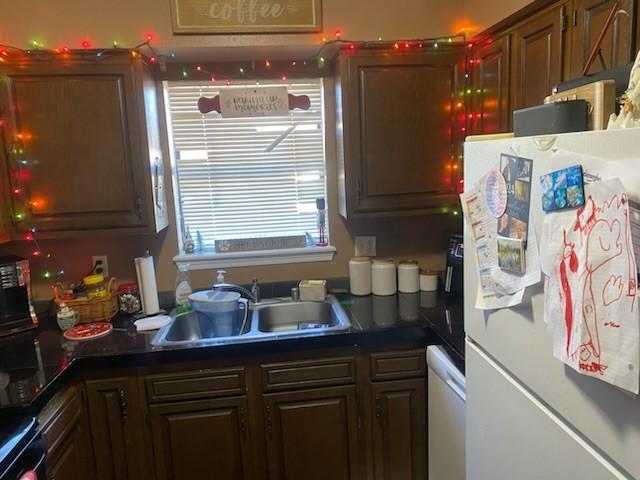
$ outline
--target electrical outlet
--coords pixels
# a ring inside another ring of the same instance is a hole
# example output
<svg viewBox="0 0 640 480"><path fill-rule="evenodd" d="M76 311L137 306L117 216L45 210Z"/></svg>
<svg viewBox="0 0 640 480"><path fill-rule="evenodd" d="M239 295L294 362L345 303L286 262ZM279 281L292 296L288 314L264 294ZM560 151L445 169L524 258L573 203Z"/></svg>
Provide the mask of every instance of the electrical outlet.
<svg viewBox="0 0 640 480"><path fill-rule="evenodd" d="M361 256L376 257L376 236L355 236L355 256Z"/></svg>
<svg viewBox="0 0 640 480"><path fill-rule="evenodd" d="M102 273L105 278L109 278L109 272L108 259L107 255L97 255L92 257L92 265L96 266L96 273L101 273ZM102 271L100 272L100 268Z"/></svg>

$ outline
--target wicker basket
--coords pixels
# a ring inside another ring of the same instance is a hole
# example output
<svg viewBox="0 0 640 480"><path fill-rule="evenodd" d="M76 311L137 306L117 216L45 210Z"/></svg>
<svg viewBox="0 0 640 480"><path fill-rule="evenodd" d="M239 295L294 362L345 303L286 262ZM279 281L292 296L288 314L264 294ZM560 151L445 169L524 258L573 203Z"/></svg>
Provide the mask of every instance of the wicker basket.
<svg viewBox="0 0 640 480"><path fill-rule="evenodd" d="M115 287L116 278L112 277L108 282L107 291L107 296L102 298L89 299L80 299L64 301L56 298L56 304L65 303L78 314L78 323L86 323L103 321L108 323L118 312L118 296Z"/></svg>

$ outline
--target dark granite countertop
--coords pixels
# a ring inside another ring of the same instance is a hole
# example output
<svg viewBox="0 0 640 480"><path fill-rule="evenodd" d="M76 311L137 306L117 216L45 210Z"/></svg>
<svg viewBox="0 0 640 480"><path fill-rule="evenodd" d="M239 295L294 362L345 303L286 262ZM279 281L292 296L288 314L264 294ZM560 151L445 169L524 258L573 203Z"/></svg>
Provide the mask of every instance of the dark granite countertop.
<svg viewBox="0 0 640 480"><path fill-rule="evenodd" d="M329 334L223 345L164 347L151 346L151 341L156 332L137 333L129 317L116 317L113 322L114 331L106 337L86 342L72 342L65 339L52 318L44 318L36 330L0 340L0 420L37 414L47 401L80 369L112 368L210 358L216 355L245 354L322 347L354 345L368 342L382 344L398 340L418 340L422 345L443 344L459 367L464 369L464 330L461 300L447 299L442 293L420 292L415 294L402 294L386 297L371 296L357 297L346 294L336 294L351 319L352 327L350 331Z"/></svg>

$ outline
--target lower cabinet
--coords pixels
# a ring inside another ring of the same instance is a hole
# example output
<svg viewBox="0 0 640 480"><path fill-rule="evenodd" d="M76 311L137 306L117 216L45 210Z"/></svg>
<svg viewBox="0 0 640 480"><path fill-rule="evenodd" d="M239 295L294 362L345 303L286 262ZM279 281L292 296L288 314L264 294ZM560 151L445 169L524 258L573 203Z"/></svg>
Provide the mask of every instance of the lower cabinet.
<svg viewBox="0 0 640 480"><path fill-rule="evenodd" d="M324 480L328 479L357 480L361 478L360 457L358 437L358 416L356 386L341 386L263 395L269 477L272 480Z"/></svg>
<svg viewBox="0 0 640 480"><path fill-rule="evenodd" d="M86 387L91 428L91 432L97 480L134 480L154 478L145 460L144 435L145 424L141 415L142 405L137 389L136 378L127 376L114 378L86 381Z"/></svg>
<svg viewBox="0 0 640 480"><path fill-rule="evenodd" d="M376 480L425 480L427 473L426 458L427 454L426 431L426 388L425 379L416 379L379 382L372 384L373 414L373 427L372 431L374 455L374 475Z"/></svg>
<svg viewBox="0 0 640 480"><path fill-rule="evenodd" d="M60 394L55 396L41 414L38 419L42 429L41 433L47 452L46 468L48 480L92 480L94 477L92 473L92 459L86 413L77 387L73 386Z"/></svg>
<svg viewBox="0 0 640 480"><path fill-rule="evenodd" d="M178 480L215 478L217 480L247 480L252 478L251 472L252 468L247 420L247 402L245 397L231 397L229 398L200 400L168 403L149 407L157 480Z"/></svg>

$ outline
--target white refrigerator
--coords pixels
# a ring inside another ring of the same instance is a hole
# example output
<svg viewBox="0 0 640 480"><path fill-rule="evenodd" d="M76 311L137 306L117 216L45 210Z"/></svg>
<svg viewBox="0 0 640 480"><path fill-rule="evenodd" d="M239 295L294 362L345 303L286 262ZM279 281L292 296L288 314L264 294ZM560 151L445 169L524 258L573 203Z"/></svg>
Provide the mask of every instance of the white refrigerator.
<svg viewBox="0 0 640 480"><path fill-rule="evenodd" d="M465 224L464 280L465 284L466 378L467 415L466 420L466 478L470 480L497 480L560 479L567 480L640 479L640 398L597 379L581 375L553 356L553 342L544 319L543 283L528 288L521 304L513 308L491 311L475 309L478 278L470 226ZM536 238L541 239L542 217L539 189L539 175L556 151L589 155L607 160L624 161L620 176L626 186L640 177L640 128L621 131L585 132L542 138L520 138L474 141L465 143L464 185L471 185L497 165L502 153L533 159L530 228L535 228Z"/></svg>

